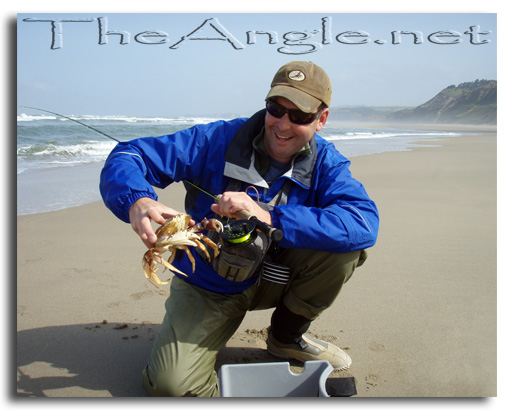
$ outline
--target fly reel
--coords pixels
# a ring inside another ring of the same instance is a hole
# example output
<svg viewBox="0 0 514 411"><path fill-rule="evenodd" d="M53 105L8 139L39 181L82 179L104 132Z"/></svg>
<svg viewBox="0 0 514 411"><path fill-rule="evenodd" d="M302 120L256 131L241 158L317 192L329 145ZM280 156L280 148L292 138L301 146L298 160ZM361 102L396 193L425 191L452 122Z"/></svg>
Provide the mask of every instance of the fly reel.
<svg viewBox="0 0 514 411"><path fill-rule="evenodd" d="M220 233L222 239L232 245L246 245L252 243L255 239L257 235L256 229L257 225L255 221L249 220L234 220L229 222L225 225L222 233Z"/></svg>

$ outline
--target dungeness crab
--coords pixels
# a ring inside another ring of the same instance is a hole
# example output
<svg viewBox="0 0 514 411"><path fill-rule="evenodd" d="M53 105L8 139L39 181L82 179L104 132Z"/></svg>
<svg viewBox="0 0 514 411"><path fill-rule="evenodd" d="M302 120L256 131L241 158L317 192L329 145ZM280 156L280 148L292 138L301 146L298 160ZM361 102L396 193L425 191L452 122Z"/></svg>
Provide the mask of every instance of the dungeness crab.
<svg viewBox="0 0 514 411"><path fill-rule="evenodd" d="M142 262L146 278L155 286L164 285L169 284L170 280L163 282L157 275L157 263L162 265L166 268L186 276L188 276L176 268L172 265L177 250L184 250L187 254L192 264L192 270L193 274L195 270L195 260L187 246L199 247L206 256L207 260L210 261L210 256L202 241L203 241L214 250L214 259L218 256L219 252L218 245L199 232L203 230L211 230L219 232L223 231L223 226L221 222L215 219L205 219L193 226L189 227L191 216L186 214L180 214L165 221L156 231L157 240L153 248L149 249L144 255ZM168 251L172 253L167 261L161 255Z"/></svg>

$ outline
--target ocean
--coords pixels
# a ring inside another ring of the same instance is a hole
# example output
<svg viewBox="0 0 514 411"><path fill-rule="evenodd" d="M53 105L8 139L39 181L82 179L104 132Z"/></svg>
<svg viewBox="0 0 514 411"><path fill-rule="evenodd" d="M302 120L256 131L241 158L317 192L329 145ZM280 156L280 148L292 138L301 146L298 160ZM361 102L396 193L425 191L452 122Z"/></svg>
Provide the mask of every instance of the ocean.
<svg viewBox="0 0 514 411"><path fill-rule="evenodd" d="M99 175L107 156L117 143L72 121L53 115L35 115L22 113L17 116L17 216L52 211L87 204L101 199L98 187ZM341 153L350 159L357 156L393 151L408 151L414 146L420 146L427 140L457 136L463 134L459 132L437 132L412 129L351 127L344 124L328 122L320 135L332 142ZM125 141L140 137L166 135L197 124L212 122L218 118L154 118L119 116L102 116L84 115L70 117L121 141Z"/></svg>

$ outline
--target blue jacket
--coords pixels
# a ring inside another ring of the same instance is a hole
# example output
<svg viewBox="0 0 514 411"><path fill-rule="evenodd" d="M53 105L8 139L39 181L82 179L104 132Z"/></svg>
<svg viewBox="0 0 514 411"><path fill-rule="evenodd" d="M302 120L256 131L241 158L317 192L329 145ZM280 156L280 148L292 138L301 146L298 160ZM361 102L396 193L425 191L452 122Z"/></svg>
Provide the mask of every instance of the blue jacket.
<svg viewBox="0 0 514 411"><path fill-rule="evenodd" d="M269 202L277 193L287 178L292 181L286 204L275 206L271 211L273 226L282 230L285 236L278 244L284 248L312 249L340 253L368 248L375 244L378 232L379 218L375 203L369 198L362 184L353 178L349 169L350 161L339 153L333 145L316 134L310 143L311 154L303 156L297 156L290 171L280 177L269 187L255 168L255 155L252 143L263 127L265 114L264 109L248 119L238 119L199 125L165 136L143 138L120 143L115 147L107 159L100 178L100 190L106 206L121 220L129 222L128 214L131 205L138 199L145 196L158 200L152 185L163 189L172 183L187 179L213 194L223 193L230 180L234 178L243 181L242 190L251 185L258 189L260 202ZM196 262L196 271L184 280L212 291L229 294L240 292L254 283L255 279L238 282L229 281L217 275L211 267L192 249ZM185 202L185 209L196 221L214 217L210 207L213 202L212 198L185 184L188 193ZM191 265L188 258L175 259L174 266L187 273L191 273ZM248 194L256 200L255 192L249 189Z"/></svg>

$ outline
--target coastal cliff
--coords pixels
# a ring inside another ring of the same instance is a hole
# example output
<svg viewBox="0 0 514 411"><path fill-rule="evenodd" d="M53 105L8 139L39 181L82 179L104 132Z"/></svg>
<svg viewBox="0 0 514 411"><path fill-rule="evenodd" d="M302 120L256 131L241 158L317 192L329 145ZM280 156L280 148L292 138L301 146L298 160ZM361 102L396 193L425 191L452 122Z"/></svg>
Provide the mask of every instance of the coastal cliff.
<svg viewBox="0 0 514 411"><path fill-rule="evenodd" d="M336 107L331 109L330 119L337 121L376 122L419 124L458 124L481 125L497 125L497 80L475 80L475 81L462 83L458 85L451 85L442 90L430 100L416 107L380 107L364 106Z"/></svg>
<svg viewBox="0 0 514 411"><path fill-rule="evenodd" d="M388 120L394 122L456 124L497 124L497 81L493 80L476 80L476 81L459 84L458 86L451 85L440 92L434 97L425 103L415 108L397 111L388 115Z"/></svg>

